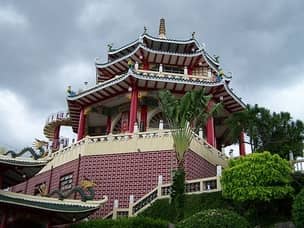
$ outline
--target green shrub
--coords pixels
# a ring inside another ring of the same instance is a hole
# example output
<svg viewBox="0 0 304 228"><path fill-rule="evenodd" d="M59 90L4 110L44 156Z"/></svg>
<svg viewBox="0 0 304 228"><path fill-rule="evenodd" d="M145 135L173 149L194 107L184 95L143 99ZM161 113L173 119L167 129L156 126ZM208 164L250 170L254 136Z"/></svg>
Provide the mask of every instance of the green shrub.
<svg viewBox="0 0 304 228"><path fill-rule="evenodd" d="M171 221L171 222L175 221L175 214L173 210L172 211L172 206L169 202L169 199L162 199L155 201L152 205L145 210L139 214L139 216L148 217L156 219L156 218Z"/></svg>
<svg viewBox="0 0 304 228"><path fill-rule="evenodd" d="M102 219L91 220L86 222L82 222L77 224L74 224L70 227L75 228L105 228L156 228L167 228L168 226L168 222L162 220L149 218L141 217L135 217L131 218L123 218L115 220L100 220Z"/></svg>
<svg viewBox="0 0 304 228"><path fill-rule="evenodd" d="M295 191L295 195L296 195L300 192L303 187L304 189L304 174L301 172L294 172L292 175L292 180L291 184Z"/></svg>
<svg viewBox="0 0 304 228"><path fill-rule="evenodd" d="M207 228L205 227L212 228L223 228L221 227L230 228L244 228L249 227L249 223L247 222L245 218L242 217L236 213L225 209L208 209L210 210L205 210L201 212L197 213L190 217L178 223L176 227L179 228Z"/></svg>
<svg viewBox="0 0 304 228"><path fill-rule="evenodd" d="M292 209L292 214L293 222L295 223L296 227L304 227L304 189L302 189L298 195L296 197L293 204Z"/></svg>
<svg viewBox="0 0 304 228"><path fill-rule="evenodd" d="M268 202L275 199L282 199L292 195L293 191L291 184L291 168L289 163L276 154L272 155L268 152L261 153L255 153L236 159L229 160L229 167L225 169L221 180L223 196L230 199L241 202L256 201L261 201Z"/></svg>
<svg viewBox="0 0 304 228"><path fill-rule="evenodd" d="M185 218L193 215L194 214L203 210L210 209L222 208L229 209L233 209L233 205L231 201L223 198L221 192L215 192L213 193L196 194L190 195L186 195L184 213ZM149 207L147 209L140 213L140 216L163 219L173 222L177 221L176 216L172 207L169 202L169 199L160 199L155 202Z"/></svg>

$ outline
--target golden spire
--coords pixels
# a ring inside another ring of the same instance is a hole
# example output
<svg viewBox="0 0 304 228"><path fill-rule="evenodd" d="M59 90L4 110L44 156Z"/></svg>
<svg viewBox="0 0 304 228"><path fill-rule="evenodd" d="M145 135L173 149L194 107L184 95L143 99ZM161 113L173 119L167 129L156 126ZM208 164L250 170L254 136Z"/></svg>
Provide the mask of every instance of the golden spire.
<svg viewBox="0 0 304 228"><path fill-rule="evenodd" d="M165 20L164 18L163 18L160 19L159 32L159 38L162 39L167 39L166 36Z"/></svg>

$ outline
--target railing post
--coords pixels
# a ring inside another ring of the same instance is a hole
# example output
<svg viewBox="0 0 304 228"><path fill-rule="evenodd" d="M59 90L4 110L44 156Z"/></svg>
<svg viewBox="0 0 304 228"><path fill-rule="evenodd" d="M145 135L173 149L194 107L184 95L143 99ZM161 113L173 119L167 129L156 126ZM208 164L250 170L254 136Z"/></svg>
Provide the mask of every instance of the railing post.
<svg viewBox="0 0 304 228"><path fill-rule="evenodd" d="M162 193L161 190L163 181L163 177L164 176L160 175L158 177L158 182L157 193L157 197L161 197Z"/></svg>
<svg viewBox="0 0 304 228"><path fill-rule="evenodd" d="M163 120L160 120L159 125L159 130L163 130L164 126L163 125Z"/></svg>
<svg viewBox="0 0 304 228"><path fill-rule="evenodd" d="M186 65L184 68L184 74L187 75L188 75L188 69Z"/></svg>
<svg viewBox="0 0 304 228"><path fill-rule="evenodd" d="M221 146L221 151L224 155L225 153L225 145L223 143Z"/></svg>
<svg viewBox="0 0 304 228"><path fill-rule="evenodd" d="M220 179L222 175L222 166L221 165L217 165L216 167L217 181L216 179L217 183L217 190L221 190L221 184Z"/></svg>
<svg viewBox="0 0 304 228"><path fill-rule="evenodd" d="M161 63L159 66L159 72L162 73L163 71L163 65Z"/></svg>
<svg viewBox="0 0 304 228"><path fill-rule="evenodd" d="M201 128L199 128L199 138L202 139L203 139L203 129Z"/></svg>
<svg viewBox="0 0 304 228"><path fill-rule="evenodd" d="M129 204L128 217L132 217L133 215L133 207L134 199L134 195L130 195L129 200Z"/></svg>
<svg viewBox="0 0 304 228"><path fill-rule="evenodd" d="M138 125L136 121L134 124L134 129L133 133L138 133Z"/></svg>
<svg viewBox="0 0 304 228"><path fill-rule="evenodd" d="M114 200L113 209L113 219L117 219L117 210L119 205L119 201L116 199Z"/></svg>

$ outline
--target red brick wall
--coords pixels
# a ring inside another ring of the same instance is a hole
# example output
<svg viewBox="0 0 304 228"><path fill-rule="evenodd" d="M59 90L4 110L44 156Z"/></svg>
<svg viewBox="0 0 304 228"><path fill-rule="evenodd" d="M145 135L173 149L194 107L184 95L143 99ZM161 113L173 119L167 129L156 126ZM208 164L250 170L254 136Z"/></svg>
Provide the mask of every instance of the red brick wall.
<svg viewBox="0 0 304 228"><path fill-rule="evenodd" d="M129 195L134 195L134 200L137 200L157 186L158 178L159 174L163 176L163 183L170 183L170 170L176 168L176 160L173 151L155 151L153 152L144 152L104 155L82 157L80 162L79 177L79 182L85 177L90 179L96 184L95 191L96 192L95 199L101 199L103 195L107 195L109 199L106 205L94 214L93 217L98 217L103 216L110 212L113 207L113 203L115 199L119 199L119 207L128 207L129 199ZM192 151L186 154L185 167L187 175L187 179L194 179L212 176L216 175L216 167L211 164ZM73 185L76 184L78 165L78 159L58 167L54 168L52 172L51 191L59 188L59 182L60 176L73 172ZM28 181L28 194L33 194L35 185L46 181L49 188L51 170L34 177ZM24 190L26 184L22 183L14 187L14 191Z"/></svg>
<svg viewBox="0 0 304 228"><path fill-rule="evenodd" d="M197 154L191 151L192 152L186 153L185 161L186 179L189 180L203 178L209 177L216 176L216 166L213 165L203 158Z"/></svg>

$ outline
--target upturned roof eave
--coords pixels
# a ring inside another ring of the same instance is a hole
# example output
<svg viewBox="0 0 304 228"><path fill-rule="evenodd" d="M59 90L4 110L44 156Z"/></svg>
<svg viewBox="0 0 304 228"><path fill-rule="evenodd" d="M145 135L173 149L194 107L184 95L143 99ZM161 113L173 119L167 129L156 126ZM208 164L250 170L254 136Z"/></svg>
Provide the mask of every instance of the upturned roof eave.
<svg viewBox="0 0 304 228"><path fill-rule="evenodd" d="M185 83L193 85L204 86L217 86L223 84L223 81L219 82L205 81L207 80L201 81L193 80L185 78L183 79L170 78L161 76L157 76L157 71L154 76L148 76L150 75L144 73L140 73L140 74L130 69L127 73L117 76L102 83L100 83L72 97L67 97L67 101L75 101L80 98L89 94L97 91L101 89L106 88L110 86L120 82L126 79L127 77L132 76L135 78L140 79L149 80L160 81L178 83Z"/></svg>
<svg viewBox="0 0 304 228"><path fill-rule="evenodd" d="M199 50L200 46L199 42L195 39L192 38L187 40L166 39L161 39L153 36L147 33L143 33L145 34L139 35L141 36L137 39L125 45L124 45L117 49L111 50L108 53L108 55L113 55L118 53L136 44L140 44L142 39L146 38L152 40L152 41L163 42L178 44L188 44L195 43L196 46Z"/></svg>
<svg viewBox="0 0 304 228"><path fill-rule="evenodd" d="M6 191L0 190L0 202L5 203L17 204L19 202L15 202L12 200L20 200L19 205L21 205L36 208L45 209L51 211L70 213L72 213L76 211L74 210L60 209L61 206L71 207L72 208L73 207L81 209L80 211L85 212L97 209L103 204L105 204L108 200L107 196L104 196L103 199L96 201L88 201L84 202L80 200L68 199L60 200L56 198L29 195L25 194ZM50 208L46 207L49 205L52 205L56 208ZM1 199L1 197L6 197L7 199L8 200ZM38 207L37 204L42 204ZM42 206L44 203L45 207Z"/></svg>

